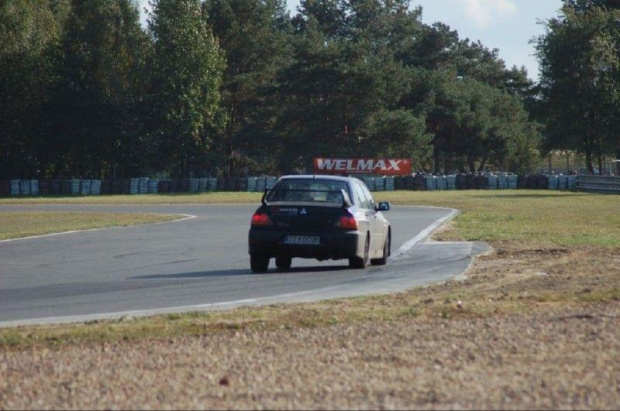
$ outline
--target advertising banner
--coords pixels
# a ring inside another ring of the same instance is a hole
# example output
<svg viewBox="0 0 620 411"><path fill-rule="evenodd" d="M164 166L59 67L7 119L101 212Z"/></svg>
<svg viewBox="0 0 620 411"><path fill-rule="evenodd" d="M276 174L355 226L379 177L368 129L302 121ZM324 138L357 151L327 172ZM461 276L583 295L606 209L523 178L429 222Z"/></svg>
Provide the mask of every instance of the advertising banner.
<svg viewBox="0 0 620 411"><path fill-rule="evenodd" d="M346 174L366 174L389 175L395 176L398 175L407 175L411 174L412 161L409 159L387 158L369 159L371 158L357 158L353 159L339 158L314 158L313 165L315 174L335 174L339 175Z"/></svg>

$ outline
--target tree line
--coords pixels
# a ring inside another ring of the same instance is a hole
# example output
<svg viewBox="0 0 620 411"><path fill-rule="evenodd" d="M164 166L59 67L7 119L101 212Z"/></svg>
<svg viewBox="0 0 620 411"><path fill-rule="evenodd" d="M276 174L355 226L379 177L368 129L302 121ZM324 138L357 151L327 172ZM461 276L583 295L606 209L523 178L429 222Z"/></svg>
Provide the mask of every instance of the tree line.
<svg viewBox="0 0 620 411"><path fill-rule="evenodd" d="M377 157L388 156L412 158L417 168L435 172L476 171L491 168L528 172L543 152L564 147L585 153L590 168L602 155L620 150L613 132L617 120L618 40L616 10L598 1L567 0L560 16L547 22L547 33L535 41L542 66L542 82L533 84L524 68L507 68L495 51L460 36L443 23L422 24L422 9L405 0L302 0L297 11L289 15L284 0L153 0L147 28L140 27L140 13L133 0L7 0L0 3L0 178L54 177L124 177L140 175L168 175L174 177L218 175L271 174L310 171L313 156Z"/></svg>

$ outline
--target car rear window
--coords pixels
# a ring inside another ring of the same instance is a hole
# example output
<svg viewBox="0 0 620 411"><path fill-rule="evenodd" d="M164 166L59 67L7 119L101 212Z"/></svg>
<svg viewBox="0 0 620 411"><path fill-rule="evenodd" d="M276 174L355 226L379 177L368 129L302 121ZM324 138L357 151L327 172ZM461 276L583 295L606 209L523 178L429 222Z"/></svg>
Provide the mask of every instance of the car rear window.
<svg viewBox="0 0 620 411"><path fill-rule="evenodd" d="M342 203L344 200L341 190L345 190L348 194L348 184L344 181L325 180L315 179L302 179L298 180L292 179L288 179L278 182L268 194L266 200L270 202L306 202L329 203Z"/></svg>

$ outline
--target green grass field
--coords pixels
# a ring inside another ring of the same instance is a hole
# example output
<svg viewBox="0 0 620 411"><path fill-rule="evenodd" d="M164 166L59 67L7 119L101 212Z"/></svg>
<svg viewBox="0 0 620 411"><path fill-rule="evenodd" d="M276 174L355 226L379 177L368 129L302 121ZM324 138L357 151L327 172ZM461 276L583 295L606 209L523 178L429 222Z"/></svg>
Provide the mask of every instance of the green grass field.
<svg viewBox="0 0 620 411"><path fill-rule="evenodd" d="M251 204L260 202L262 194L258 193L234 192L210 192L208 193L190 194L186 193L164 194L132 195L81 196L34 197L8 197L0 198L0 205L58 204L79 204L86 205L90 204L117 205L184 204Z"/></svg>
<svg viewBox="0 0 620 411"><path fill-rule="evenodd" d="M455 222L456 230L442 236L443 239L457 239L486 241L491 243L499 241L516 241L533 244L537 243L568 246L575 245L590 245L610 247L620 247L620 197L615 195L591 194L586 193L532 190L484 191L409 192L377 193L377 199L395 204L413 204L456 208L462 212Z"/></svg>
<svg viewBox="0 0 620 411"><path fill-rule="evenodd" d="M457 208L463 213L456 220L457 230L441 238L489 241L499 241L504 240L555 244L560 245L597 245L609 247L620 246L620 200L618 196L568 192L531 190L471 191L456 191L413 192L409 191L379 192L374 194L379 201L389 201L396 205L424 205ZM215 192L217 193L121 196L11 198L0 199L0 205L57 204L125 204L143 205L154 204L258 204L262 195L258 193ZM83 219L68 229L78 229L81 224L89 223ZM45 232L52 232L51 227ZM83 228L94 228L90 225Z"/></svg>
<svg viewBox="0 0 620 411"><path fill-rule="evenodd" d="M179 216L161 214L131 213L53 212L26 211L19 212L9 211L11 212L0 212L0 240L10 239L49 234L77 230L83 230L150 223L170 221L179 218Z"/></svg>

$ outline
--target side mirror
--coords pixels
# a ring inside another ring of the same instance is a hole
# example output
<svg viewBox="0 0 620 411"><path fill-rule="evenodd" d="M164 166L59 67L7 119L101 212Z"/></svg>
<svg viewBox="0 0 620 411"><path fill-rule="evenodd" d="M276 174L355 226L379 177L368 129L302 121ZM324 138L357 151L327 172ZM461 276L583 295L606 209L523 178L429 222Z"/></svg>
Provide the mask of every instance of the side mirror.
<svg viewBox="0 0 620 411"><path fill-rule="evenodd" d="M380 202L376 207L376 211L389 211L390 209L390 203L388 202Z"/></svg>

